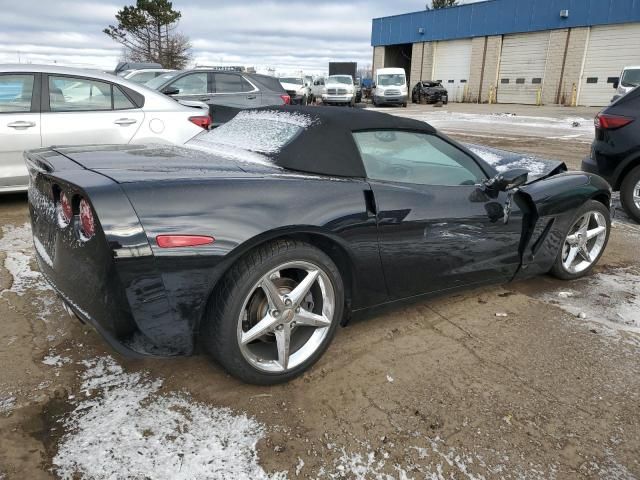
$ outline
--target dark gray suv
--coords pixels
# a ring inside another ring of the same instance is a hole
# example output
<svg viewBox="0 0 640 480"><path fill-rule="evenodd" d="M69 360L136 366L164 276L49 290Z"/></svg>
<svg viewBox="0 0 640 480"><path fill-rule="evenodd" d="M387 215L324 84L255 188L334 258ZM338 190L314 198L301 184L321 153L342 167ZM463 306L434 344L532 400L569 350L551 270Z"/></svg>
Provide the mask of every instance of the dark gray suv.
<svg viewBox="0 0 640 480"><path fill-rule="evenodd" d="M276 106L290 103L289 96L281 85L277 78L265 75L234 71L210 69L193 69L166 73L151 80L145 85L177 99L200 101L208 104L213 121L213 126L218 126L232 119L240 110L268 106Z"/></svg>

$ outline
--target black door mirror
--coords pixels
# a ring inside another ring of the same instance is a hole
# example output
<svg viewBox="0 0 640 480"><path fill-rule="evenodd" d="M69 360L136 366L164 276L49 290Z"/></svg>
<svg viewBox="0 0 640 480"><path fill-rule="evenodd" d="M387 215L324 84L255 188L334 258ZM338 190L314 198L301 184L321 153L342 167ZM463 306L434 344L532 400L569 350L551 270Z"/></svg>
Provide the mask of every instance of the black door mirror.
<svg viewBox="0 0 640 480"><path fill-rule="evenodd" d="M168 86L162 89L162 93L169 96L176 95L180 93L180 91L178 88L170 86Z"/></svg>
<svg viewBox="0 0 640 480"><path fill-rule="evenodd" d="M507 191L518 187L524 184L528 179L528 170L519 168L500 173L485 183L487 187L497 191Z"/></svg>
<svg viewBox="0 0 640 480"><path fill-rule="evenodd" d="M619 81L617 80L613 82L613 88L616 89L617 89L619 85Z"/></svg>

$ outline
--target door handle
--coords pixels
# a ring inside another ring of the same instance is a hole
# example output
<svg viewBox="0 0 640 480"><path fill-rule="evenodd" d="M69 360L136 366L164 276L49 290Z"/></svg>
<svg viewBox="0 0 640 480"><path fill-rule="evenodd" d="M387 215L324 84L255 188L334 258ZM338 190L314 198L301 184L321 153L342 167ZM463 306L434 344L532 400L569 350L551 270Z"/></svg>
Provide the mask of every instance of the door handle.
<svg viewBox="0 0 640 480"><path fill-rule="evenodd" d="M126 126L137 123L137 120L133 119L125 118L121 118L114 121L114 124L120 125L122 126Z"/></svg>
<svg viewBox="0 0 640 480"><path fill-rule="evenodd" d="M16 121L8 124L7 125L8 127L16 129L24 129L28 128L35 127L35 122L27 121Z"/></svg>
<svg viewBox="0 0 640 480"><path fill-rule="evenodd" d="M256 99L256 96L254 95L250 95L246 97L249 101L250 100Z"/></svg>

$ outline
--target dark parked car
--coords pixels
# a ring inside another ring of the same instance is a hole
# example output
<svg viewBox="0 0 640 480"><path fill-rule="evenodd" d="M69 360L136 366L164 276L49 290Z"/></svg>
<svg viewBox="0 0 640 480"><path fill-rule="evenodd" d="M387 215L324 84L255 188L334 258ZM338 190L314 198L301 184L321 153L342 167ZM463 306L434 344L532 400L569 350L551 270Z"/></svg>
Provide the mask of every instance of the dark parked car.
<svg viewBox="0 0 640 480"><path fill-rule="evenodd" d="M595 139L592 145L590 156L581 163L584 171L595 173L606 179L615 191L620 191L620 197L623 208L631 217L640 223L640 123L636 121L640 111L640 88L639 86L600 112L595 118Z"/></svg>
<svg viewBox="0 0 640 480"><path fill-rule="evenodd" d="M469 150L420 121L357 109L347 111L332 107L289 107L241 112L227 124L198 136L184 147L133 146L54 147L26 153L32 181L29 200L36 255L40 269L73 313L96 328L112 346L123 353L149 355L190 355L201 344L227 371L248 382L267 384L286 381L308 369L326 350L337 328L356 313L401 300L451 292L461 288L551 272L565 280L587 275L604 251L610 231L610 188L603 179L585 172L567 172L563 163L555 162L543 174L530 178L522 168L499 172Z"/></svg>
<svg viewBox="0 0 640 480"><path fill-rule="evenodd" d="M149 81L146 85L170 96L183 100L195 100L207 103L210 107L210 111L213 121L213 126L218 126L230 120L241 110L266 106L278 106L290 103L290 97L280 83L277 78L265 75L234 71L206 69L195 69L182 71L170 72Z"/></svg>
<svg viewBox="0 0 640 480"><path fill-rule="evenodd" d="M424 103L428 104L435 103L442 101L443 105L448 103L448 92L442 85L440 82L430 81L423 81L416 83L412 90L412 103Z"/></svg>

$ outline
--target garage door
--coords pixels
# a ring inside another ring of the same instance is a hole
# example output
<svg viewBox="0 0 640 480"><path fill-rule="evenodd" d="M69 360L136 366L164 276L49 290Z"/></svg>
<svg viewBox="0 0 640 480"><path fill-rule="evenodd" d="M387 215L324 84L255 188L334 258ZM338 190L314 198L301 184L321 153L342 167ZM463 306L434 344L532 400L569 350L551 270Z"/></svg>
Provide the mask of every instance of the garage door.
<svg viewBox="0 0 640 480"><path fill-rule="evenodd" d="M470 74L471 52L472 48L470 39L458 40L437 42L435 49L434 60L433 80L441 81L443 85L447 90L449 94L449 100L453 102L459 102L463 101L465 90Z"/></svg>
<svg viewBox="0 0 640 480"><path fill-rule="evenodd" d="M549 31L505 36L503 42L498 84L497 99L500 103L536 104L538 90L543 86L549 41Z"/></svg>
<svg viewBox="0 0 640 480"><path fill-rule="evenodd" d="M613 88L613 82L620 74L624 66L633 66L640 65L640 25L636 24L628 25L592 27L590 34L578 101L579 105L594 106L603 106L609 103L615 92Z"/></svg>

